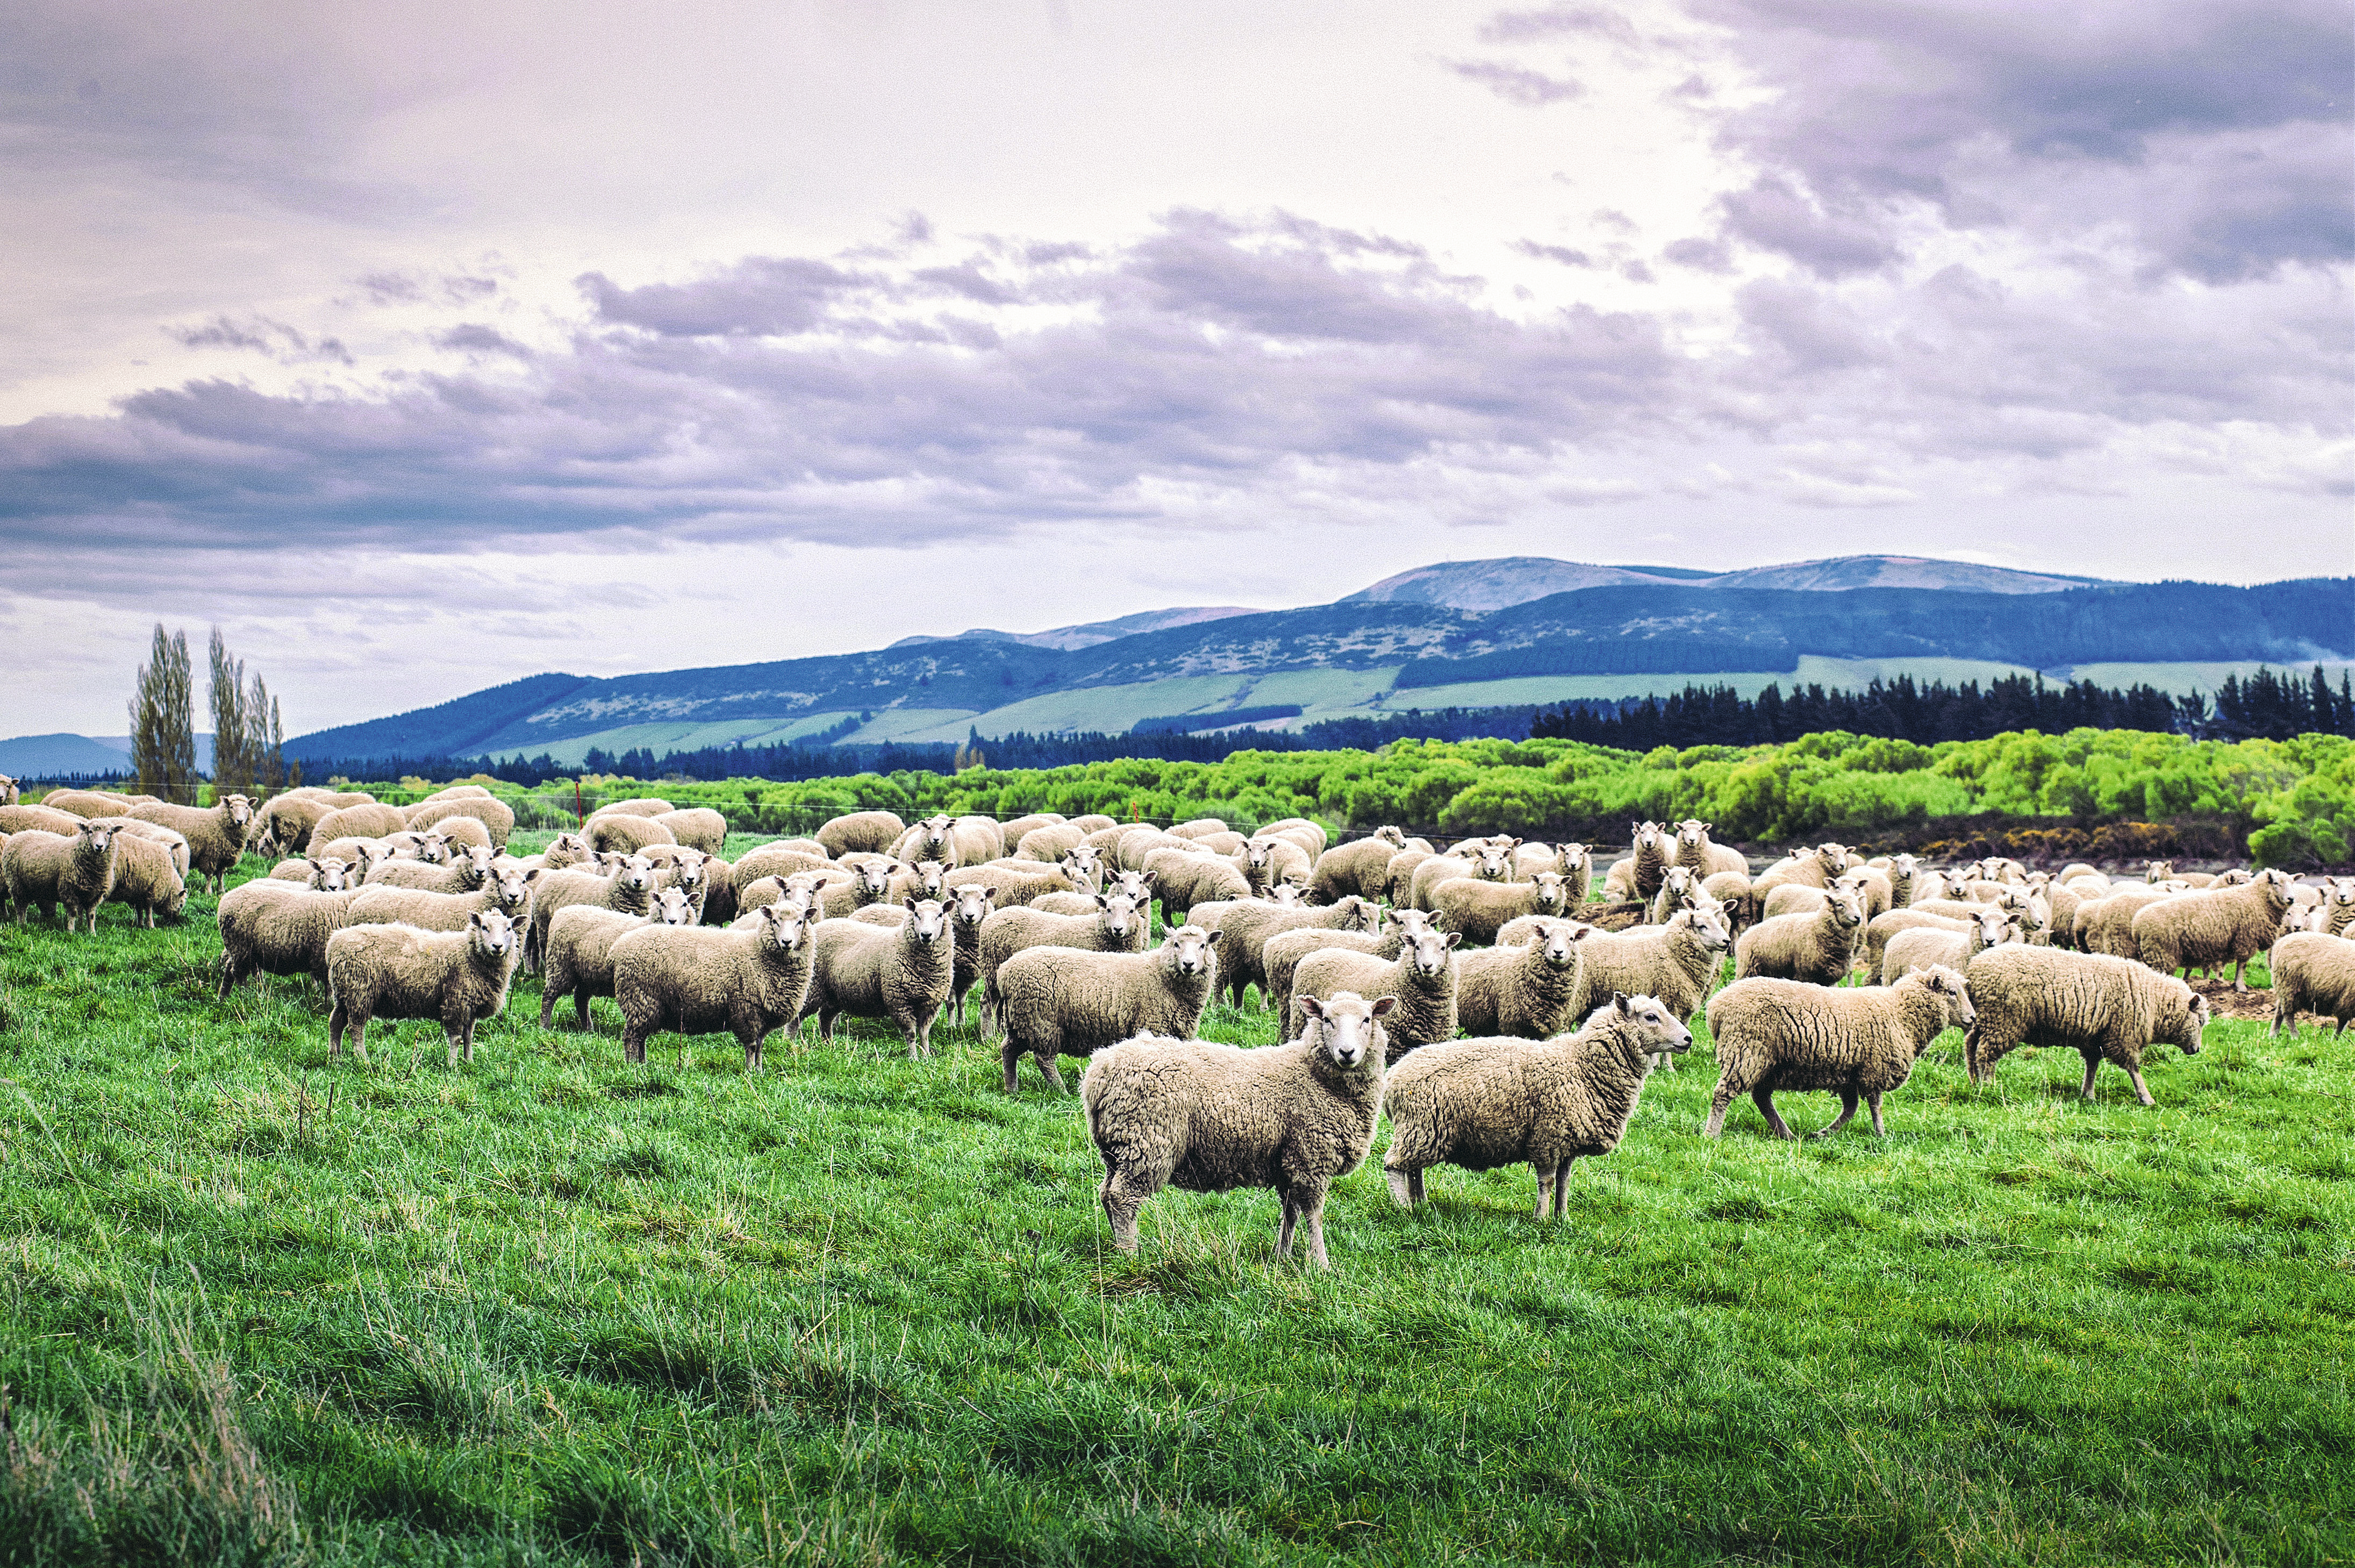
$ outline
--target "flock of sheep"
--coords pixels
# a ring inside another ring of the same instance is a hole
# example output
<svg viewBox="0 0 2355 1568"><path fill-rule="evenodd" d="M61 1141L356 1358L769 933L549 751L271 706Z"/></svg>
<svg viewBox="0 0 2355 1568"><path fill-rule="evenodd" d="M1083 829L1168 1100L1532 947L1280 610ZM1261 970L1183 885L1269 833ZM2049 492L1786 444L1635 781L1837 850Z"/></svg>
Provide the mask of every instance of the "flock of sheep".
<svg viewBox="0 0 2355 1568"><path fill-rule="evenodd" d="M2179 876L2163 861L2130 883L2079 864L2050 875L1998 857L1945 870L1827 844L1796 851L1756 874L1700 822L1637 825L1629 853L1596 875L1589 848L1485 837L1440 849L1393 827L1342 844L1299 817L1241 834L1214 817L1162 827L1043 814L1015 821L860 812L725 861L721 815L647 797L608 805L535 856L505 853L514 815L482 787L458 784L406 808L317 788L197 809L102 791L64 791L27 805L0 780L0 909L94 927L101 903L126 902L148 923L180 912L190 878L224 879L250 849L281 861L219 899L220 996L252 974L314 976L327 988L331 1057L378 1019L439 1020L454 1067L523 967L541 975L543 1029L565 997L583 1029L595 996L618 1005L630 1061L656 1032L734 1034L756 1071L767 1035L814 1018L827 1040L840 1017L890 1019L917 1059L943 1015L997 1037L1007 1093L1025 1055L1060 1090L1062 1056L1087 1059L1079 1091L1106 1174L1099 1195L1119 1246L1135 1247L1138 1208L1160 1189L1273 1188L1284 1204L1279 1256L1305 1221L1306 1251L1322 1265L1324 1195L1369 1155L1379 1116L1391 1121L1383 1172L1398 1202L1419 1202L1430 1166L1533 1168L1538 1217L1563 1211L1571 1160L1616 1147L1649 1072L1689 1049L1694 1015L1707 1017L1720 1075L1703 1132L1716 1137L1733 1098L1750 1094L1775 1136L1794 1137L1772 1102L1776 1090L1837 1093L1842 1128L1862 1102L1878 1134L1883 1104L1933 1039L1957 1026L1974 1080L2021 1044L2080 1051L2089 1097L2101 1061L2120 1067L2147 1105L2141 1055L2155 1041L2197 1052L2209 1011L2188 978L2270 953L2276 1032L2313 1011L2345 1026L2355 1014L2355 878L2300 885L2276 870ZM1249 1051L1196 1038L1208 1003L1257 990L1284 1043Z"/></svg>

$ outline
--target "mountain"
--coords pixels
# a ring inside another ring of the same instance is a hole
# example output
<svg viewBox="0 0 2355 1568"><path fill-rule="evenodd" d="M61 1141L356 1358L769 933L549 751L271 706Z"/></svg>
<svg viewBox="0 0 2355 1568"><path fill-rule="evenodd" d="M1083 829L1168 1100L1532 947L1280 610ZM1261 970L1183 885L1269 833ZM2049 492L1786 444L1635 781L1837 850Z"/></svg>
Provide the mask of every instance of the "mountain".
<svg viewBox="0 0 2355 1568"><path fill-rule="evenodd" d="M48 779L73 776L127 773L131 766L131 741L128 736L94 738L69 732L0 739L0 773L17 778ZM211 767L213 736L208 732L194 736L197 768L202 773Z"/></svg>
<svg viewBox="0 0 2355 1568"><path fill-rule="evenodd" d="M1007 733L1274 723L1293 727L1346 715L1640 695L1705 677L1752 695L1769 682L1856 687L1902 672L1953 680L2084 670L2107 683L2212 688L2230 668L2345 661L2355 643L2355 579L2306 580L2244 588L2181 582L2112 583L1881 555L1716 574L1526 560L1436 564L1327 604L1277 611L1184 609L1020 635L986 632L911 640L868 652L604 678L544 674L418 711L296 738L288 754L306 759L547 753L571 763L589 749L670 751L814 739L932 742ZM1529 597L1515 595L1561 580L1583 585Z"/></svg>

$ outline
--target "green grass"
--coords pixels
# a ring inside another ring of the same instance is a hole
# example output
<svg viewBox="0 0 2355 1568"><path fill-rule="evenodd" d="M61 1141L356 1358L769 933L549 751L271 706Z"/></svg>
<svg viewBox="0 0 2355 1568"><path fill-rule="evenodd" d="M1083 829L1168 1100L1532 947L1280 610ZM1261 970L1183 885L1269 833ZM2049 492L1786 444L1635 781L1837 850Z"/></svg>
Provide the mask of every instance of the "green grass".
<svg viewBox="0 0 2355 1568"><path fill-rule="evenodd" d="M0 1471L0 1562L1188 1563L1192 1562L2343 1563L2355 1553L2355 1167L2346 1044L2223 1022L2198 1059L2156 1051L2149 1111L2105 1068L2097 1104L2077 1101L2075 1056L2021 1052L1979 1090L1963 1082L1950 1035L1888 1105L1891 1135L1775 1145L1745 1103L1719 1143L1697 1136L1713 1079L1706 1044L1650 1087L1620 1152L1577 1168L1567 1222L1532 1223L1529 1171L1433 1171L1425 1211L1396 1211L1370 1168L1340 1183L1327 1216L1333 1274L1273 1261L1273 1196L1166 1194L1147 1207L1140 1256L1114 1253L1092 1194L1099 1171L1073 1100L997 1091L995 1051L959 1030L918 1065L873 1026L832 1051L772 1040L767 1073L749 1080L731 1040L658 1037L645 1069L625 1068L610 1003L594 1035L538 1032L531 981L453 1073L433 1026L374 1030L372 1069L328 1064L320 1004L290 981L214 1003L212 901L199 896L182 927L145 933L111 909L95 941L38 927L0 933L0 1366L13 1428ZM1266 1042L1264 1016L1216 1011L1213 1038ZM1781 1102L1803 1131L1830 1117L1821 1095Z"/></svg>

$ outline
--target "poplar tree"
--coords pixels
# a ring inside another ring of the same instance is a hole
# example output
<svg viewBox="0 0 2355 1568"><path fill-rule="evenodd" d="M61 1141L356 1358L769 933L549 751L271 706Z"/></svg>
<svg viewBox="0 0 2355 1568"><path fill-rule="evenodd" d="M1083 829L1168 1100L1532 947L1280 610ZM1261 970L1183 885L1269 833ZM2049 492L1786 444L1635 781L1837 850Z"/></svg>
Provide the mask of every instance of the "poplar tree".
<svg viewBox="0 0 2355 1568"><path fill-rule="evenodd" d="M195 804L197 779L192 708L192 668L185 632L166 634L159 623L155 626L150 660L140 667L130 709L133 762L142 791L177 804Z"/></svg>

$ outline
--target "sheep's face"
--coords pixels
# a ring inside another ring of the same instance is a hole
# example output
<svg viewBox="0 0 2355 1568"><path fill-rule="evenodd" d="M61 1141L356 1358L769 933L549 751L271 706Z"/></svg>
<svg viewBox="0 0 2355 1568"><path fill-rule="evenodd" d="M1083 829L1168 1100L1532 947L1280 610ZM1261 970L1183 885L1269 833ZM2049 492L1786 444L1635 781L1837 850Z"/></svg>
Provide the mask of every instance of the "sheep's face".
<svg viewBox="0 0 2355 1568"><path fill-rule="evenodd" d="M2198 1054L2201 1048L2203 1032L2211 1018L2208 998L2184 987L2190 997L2172 1032L2173 1040L2186 1055Z"/></svg>
<svg viewBox="0 0 2355 1568"><path fill-rule="evenodd" d="M1403 942L1431 932L1434 916L1428 911L1392 909L1387 912L1376 911L1376 930L1380 930L1382 921L1386 918L1389 925L1396 931Z"/></svg>
<svg viewBox="0 0 2355 1568"><path fill-rule="evenodd" d="M1066 876L1077 885L1089 889L1099 888L1105 869L1101 852L1095 846L1081 845L1066 852L1062 859L1062 868Z"/></svg>
<svg viewBox="0 0 2355 1568"><path fill-rule="evenodd" d="M311 868L310 884L314 890L332 892L346 891L355 885L353 868L342 859L331 858L325 860L309 859L305 862Z"/></svg>
<svg viewBox="0 0 2355 1568"><path fill-rule="evenodd" d="M762 918L759 928L761 946L769 950L789 954L807 944L810 939L811 924L804 911L775 904L766 906L755 912Z"/></svg>
<svg viewBox="0 0 2355 1568"><path fill-rule="evenodd" d="M1975 933L1977 946L1983 949L2002 944L2016 929L2013 922L1998 907L1990 905L1978 913Z"/></svg>
<svg viewBox="0 0 2355 1568"><path fill-rule="evenodd" d="M1611 1006L1615 1020L1632 1029L1636 1045L1646 1056L1688 1052L1693 1044L1691 1031L1656 997L1640 996L1617 997Z"/></svg>
<svg viewBox="0 0 2355 1568"><path fill-rule="evenodd" d="M1688 820L1678 825L1676 836L1677 845L1680 854L1686 849L1701 850L1708 843L1710 824L1695 820Z"/></svg>
<svg viewBox="0 0 2355 1568"><path fill-rule="evenodd" d="M936 817L921 824L922 834L916 844L916 858L919 862L945 860L953 835L953 827L947 817Z"/></svg>
<svg viewBox="0 0 2355 1568"><path fill-rule="evenodd" d="M1461 941L1461 933L1425 930L1406 940L1402 948L1413 973L1425 976L1435 976L1446 971L1450 964L1452 951Z"/></svg>
<svg viewBox="0 0 2355 1568"><path fill-rule="evenodd" d="M112 851L117 830L110 826L87 822L78 830L80 840L78 852L102 858Z"/></svg>
<svg viewBox="0 0 2355 1568"><path fill-rule="evenodd" d="M494 906L512 915L521 913L528 901L530 884L536 874L532 869L517 867L496 868L491 871L487 885Z"/></svg>
<svg viewBox="0 0 2355 1568"><path fill-rule="evenodd" d="M1565 922L1554 922L1541 928L1540 944L1546 963L1555 969L1568 969L1578 962L1577 944L1594 928Z"/></svg>
<svg viewBox="0 0 2355 1568"><path fill-rule="evenodd" d="M168 893L161 908L161 912L168 918L176 919L182 917L188 894L186 886L182 885Z"/></svg>
<svg viewBox="0 0 2355 1568"><path fill-rule="evenodd" d="M1826 907L1834 926L1844 929L1861 925L1865 917L1862 898L1851 888L1835 886L1826 891Z"/></svg>
<svg viewBox="0 0 2355 1568"><path fill-rule="evenodd" d="M1484 846L1477 852L1476 875L1483 880L1494 881L1509 881L1513 869L1512 850L1520 841L1513 840L1506 844L1491 844Z"/></svg>
<svg viewBox="0 0 2355 1568"><path fill-rule="evenodd" d="M476 955L498 961L504 961L515 954L516 948L515 926L509 916L495 908L475 912L469 923L470 946Z"/></svg>
<svg viewBox="0 0 2355 1568"><path fill-rule="evenodd" d="M1563 878L1558 872L1540 872L1532 879L1535 887L1534 902L1540 911L1559 912L1568 907L1569 891Z"/></svg>
<svg viewBox="0 0 2355 1568"><path fill-rule="evenodd" d="M1300 999L1311 1033L1310 1049L1337 1068L1354 1071L1369 1061L1380 1062L1387 1060L1387 1040L1378 1022L1395 1009L1396 997L1383 997L1369 1004L1355 993L1343 991L1326 1000L1309 997Z"/></svg>
<svg viewBox="0 0 2355 1568"><path fill-rule="evenodd" d="M948 909L939 901L911 895L903 901L903 906L909 912L901 929L918 942L929 944L940 941L950 931Z"/></svg>
<svg viewBox="0 0 2355 1568"><path fill-rule="evenodd" d="M442 864L448 860L451 848L447 840L435 837L420 835L389 840L395 858L412 858L425 864Z"/></svg>
<svg viewBox="0 0 2355 1568"><path fill-rule="evenodd" d="M2247 884L2254 880L2253 874L2245 869L2234 868L2221 874L2213 885L2218 888Z"/></svg>
<svg viewBox="0 0 2355 1568"><path fill-rule="evenodd" d="M857 869L856 879L861 896L870 901L882 899L888 893L893 869L892 862L879 860L864 863Z"/></svg>
<svg viewBox="0 0 2355 1568"><path fill-rule="evenodd" d="M993 910L997 890L994 887L981 884L964 884L951 889L949 912L958 925L975 931Z"/></svg>
<svg viewBox="0 0 2355 1568"><path fill-rule="evenodd" d="M1731 946L1732 937L1730 923L1721 905L1681 912L1670 923L1684 922L1707 950L1721 951Z"/></svg>
<svg viewBox="0 0 2355 1568"><path fill-rule="evenodd" d="M224 803L226 819L230 826L243 830L255 819L253 803L242 794L231 794Z"/></svg>
<svg viewBox="0 0 2355 1568"><path fill-rule="evenodd" d="M1689 901L1695 884L1695 880L1690 869L1681 865L1669 867L1663 878L1662 891L1672 904L1681 904Z"/></svg>
<svg viewBox="0 0 2355 1568"><path fill-rule="evenodd" d="M2267 868L2254 874L2250 880L2253 884L2265 888L2276 901L2286 903L2291 896L2294 884L2292 879L2286 873L2275 868Z"/></svg>
<svg viewBox="0 0 2355 1568"><path fill-rule="evenodd" d="M1272 884L1266 897L1269 901L1280 907L1295 907L1301 904L1304 892L1297 883L1287 880Z"/></svg>
<svg viewBox="0 0 2355 1568"><path fill-rule="evenodd" d="M691 897L695 890L703 886L706 877L705 868L698 861L681 859L671 861L671 887L686 891Z"/></svg>
<svg viewBox="0 0 2355 1568"><path fill-rule="evenodd" d="M1106 936L1124 944L1140 922L1136 901L1124 894L1098 894L1099 925Z"/></svg>
<svg viewBox="0 0 2355 1568"><path fill-rule="evenodd" d="M1946 965L1930 965L1910 969L1905 978L1917 981L1923 989L1940 1000L1945 1008L1946 1027L1968 1028L1976 1021L1976 1010L1970 999L1964 976Z"/></svg>
<svg viewBox="0 0 2355 1568"><path fill-rule="evenodd" d="M1119 892L1131 898L1141 907L1150 902L1152 883L1150 876L1141 871L1124 869L1111 873L1111 880L1103 891L1109 892Z"/></svg>
<svg viewBox="0 0 2355 1568"><path fill-rule="evenodd" d="M2155 859L2147 863L2146 882L2156 884L2172 879L2174 872L2171 861Z"/></svg>
<svg viewBox="0 0 2355 1568"><path fill-rule="evenodd" d="M1384 840L1395 848L1403 848L1406 837L1402 828L1391 825L1385 825L1376 830L1372 837Z"/></svg>
<svg viewBox="0 0 2355 1568"><path fill-rule="evenodd" d="M1170 961L1180 975L1191 976L1207 972L1214 962L1215 933L1189 924L1167 934L1164 945L1170 955Z"/></svg>
<svg viewBox="0 0 2355 1568"><path fill-rule="evenodd" d="M1639 858L1646 853L1659 853L1663 847L1664 829L1660 824L1654 822L1646 822L1636 825L1634 835L1634 848Z"/></svg>
<svg viewBox="0 0 2355 1568"><path fill-rule="evenodd" d="M818 894L818 885L815 881L805 882L796 880L790 880L781 885L779 895L773 902L774 906L803 912L808 912L815 903Z"/></svg>
<svg viewBox="0 0 2355 1568"><path fill-rule="evenodd" d="M619 887L629 891L649 893L653 891L656 873L652 863L640 857L631 856L623 860L615 870L614 875Z"/></svg>
<svg viewBox="0 0 2355 1568"><path fill-rule="evenodd" d="M578 833L568 831L559 833L544 854L548 864L575 863L586 858L590 852L586 840Z"/></svg>
<svg viewBox="0 0 2355 1568"><path fill-rule="evenodd" d="M662 925L684 927L698 924L697 911L690 897L676 886L663 890L656 894L649 912L649 923Z"/></svg>
<svg viewBox="0 0 2355 1568"><path fill-rule="evenodd" d="M933 859L920 862L915 869L922 898L937 901L942 897L949 872L945 864Z"/></svg>

